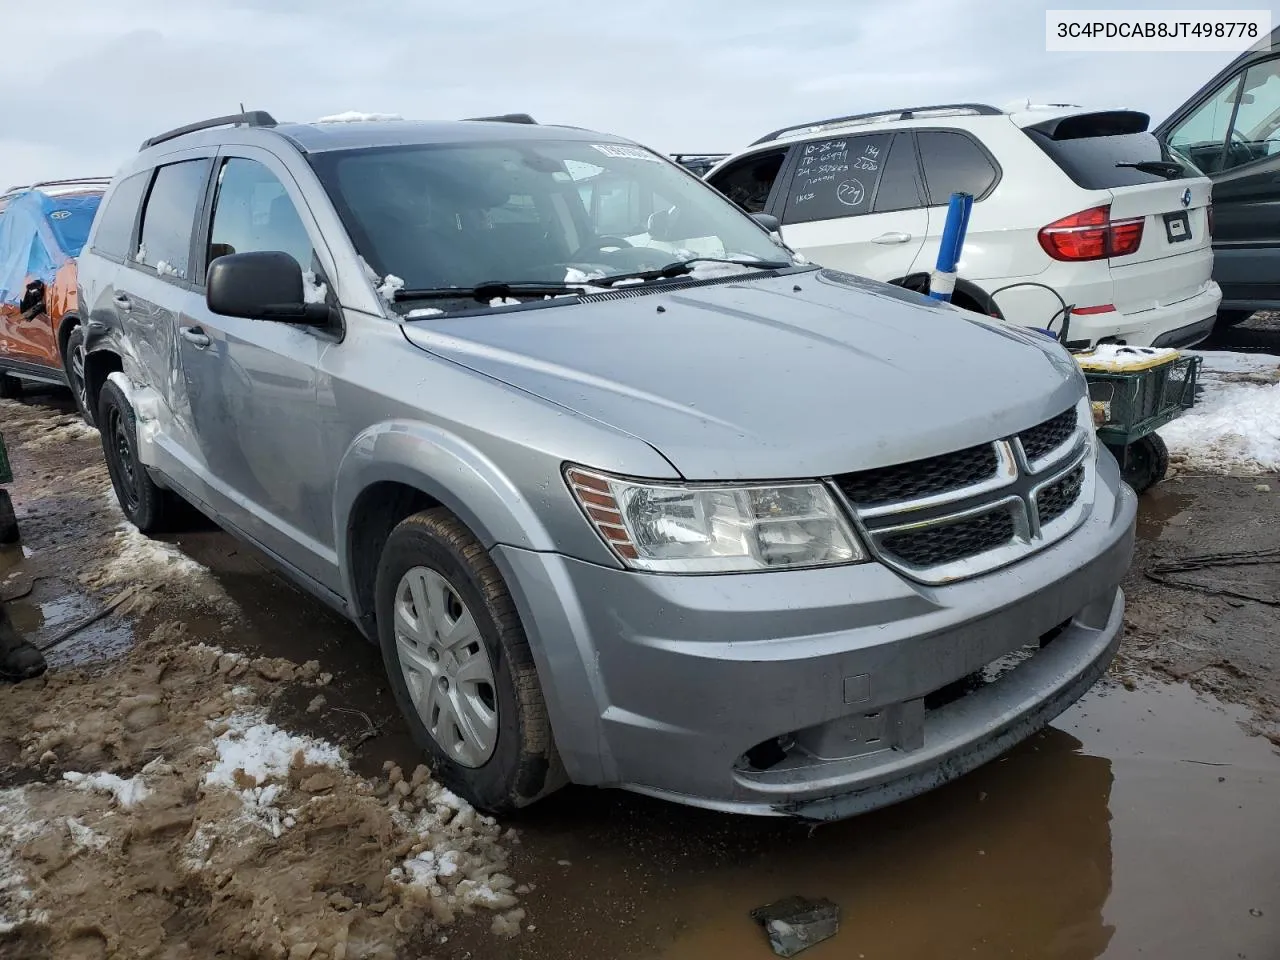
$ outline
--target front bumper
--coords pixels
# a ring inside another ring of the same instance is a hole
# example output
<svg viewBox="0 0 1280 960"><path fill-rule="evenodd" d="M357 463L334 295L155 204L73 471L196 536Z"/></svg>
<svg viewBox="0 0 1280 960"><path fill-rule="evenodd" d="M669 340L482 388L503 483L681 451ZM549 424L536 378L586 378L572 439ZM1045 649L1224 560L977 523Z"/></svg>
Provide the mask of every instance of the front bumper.
<svg viewBox="0 0 1280 960"><path fill-rule="evenodd" d="M939 587L913 583L878 564L738 576L682 577L635 574L562 557L498 546L492 552L514 596L534 650L560 754L574 782L622 787L705 807L745 813L831 819L866 811L930 789L982 764L1041 727L1076 700L1106 669L1120 640L1124 601L1118 586L1131 560L1136 501L1105 451L1099 458L1094 512L1066 538L1008 568ZM1000 665L1001 675L960 696L939 697L958 682ZM789 747L773 764L752 764L761 744L778 744ZM1055 630L1053 641L1040 647L1037 639Z"/></svg>

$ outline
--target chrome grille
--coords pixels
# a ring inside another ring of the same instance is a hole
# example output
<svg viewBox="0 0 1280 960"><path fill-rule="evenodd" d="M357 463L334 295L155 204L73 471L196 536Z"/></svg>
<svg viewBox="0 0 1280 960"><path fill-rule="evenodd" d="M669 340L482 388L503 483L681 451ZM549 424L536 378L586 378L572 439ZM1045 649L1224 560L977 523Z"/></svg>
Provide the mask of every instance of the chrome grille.
<svg viewBox="0 0 1280 960"><path fill-rule="evenodd" d="M848 474L835 478L846 498L858 506L867 507L939 494L975 485L995 475L998 463L995 447L991 444L984 444L959 451L888 467Z"/></svg>
<svg viewBox="0 0 1280 960"><path fill-rule="evenodd" d="M1076 431L1078 417L1076 409L1072 408L1055 417L1018 435L1029 462L1034 462L1048 455L1068 441Z"/></svg>
<svg viewBox="0 0 1280 960"><path fill-rule="evenodd" d="M875 556L887 565L921 582L944 583L986 572L1012 562L1061 538L1082 521L1093 501L1094 471L1093 445L1088 441L1092 418L1085 398L1070 409L1015 435L965 449L899 465L837 476L833 480Z"/></svg>
<svg viewBox="0 0 1280 960"><path fill-rule="evenodd" d="M1044 488L1037 494L1037 509L1040 526L1045 526L1062 516L1078 498L1084 481L1084 466L1077 466L1065 476Z"/></svg>
<svg viewBox="0 0 1280 960"><path fill-rule="evenodd" d="M955 522L886 535L881 542L883 549L913 567L928 568L981 554L1005 545L1014 539L1016 530L1013 518L1008 510L997 510L992 512Z"/></svg>

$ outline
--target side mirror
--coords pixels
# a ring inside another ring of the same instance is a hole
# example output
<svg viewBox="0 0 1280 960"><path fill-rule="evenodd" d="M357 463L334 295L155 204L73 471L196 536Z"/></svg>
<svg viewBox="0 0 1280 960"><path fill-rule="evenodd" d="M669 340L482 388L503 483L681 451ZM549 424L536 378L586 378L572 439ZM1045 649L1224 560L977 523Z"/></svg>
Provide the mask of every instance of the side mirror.
<svg viewBox="0 0 1280 960"><path fill-rule="evenodd" d="M45 298L46 288L43 281L37 279L30 282L25 286L23 294L19 304L19 309L24 319L31 319L45 311Z"/></svg>
<svg viewBox="0 0 1280 960"><path fill-rule="evenodd" d="M220 256L210 263L206 279L206 303L211 311L220 315L310 325L323 325L329 321L330 309L326 303L305 303L302 269L290 254L274 251L260 251Z"/></svg>
<svg viewBox="0 0 1280 960"><path fill-rule="evenodd" d="M771 233L778 233L780 230L780 222L777 217L769 214L761 213L755 213L750 216L767 231Z"/></svg>

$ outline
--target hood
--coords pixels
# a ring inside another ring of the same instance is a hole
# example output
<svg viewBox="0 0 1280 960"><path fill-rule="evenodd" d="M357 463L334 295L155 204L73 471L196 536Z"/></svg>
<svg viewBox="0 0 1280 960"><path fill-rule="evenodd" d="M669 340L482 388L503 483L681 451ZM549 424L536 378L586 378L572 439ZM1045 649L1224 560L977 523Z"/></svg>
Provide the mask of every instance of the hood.
<svg viewBox="0 0 1280 960"><path fill-rule="evenodd" d="M402 324L407 338L418 347L642 439L661 452L685 478L702 480L817 477L910 461L1010 435L1062 412L1082 396L1084 378L1068 354L1049 340L896 288L829 271L644 290L624 289L577 302Z"/></svg>

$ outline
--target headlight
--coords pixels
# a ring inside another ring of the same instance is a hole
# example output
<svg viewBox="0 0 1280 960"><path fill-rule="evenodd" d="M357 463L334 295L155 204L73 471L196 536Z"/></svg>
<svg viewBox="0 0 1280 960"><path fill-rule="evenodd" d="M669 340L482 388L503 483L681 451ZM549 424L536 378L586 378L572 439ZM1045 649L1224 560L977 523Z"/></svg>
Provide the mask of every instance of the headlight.
<svg viewBox="0 0 1280 960"><path fill-rule="evenodd" d="M1096 430L1106 423L1110 413L1110 403L1102 404L1091 399L1087 393L1077 404L1077 416L1078 422L1087 428L1086 441L1089 448L1089 456L1095 459L1100 445L1097 435Z"/></svg>
<svg viewBox="0 0 1280 960"><path fill-rule="evenodd" d="M686 485L627 480L571 466L564 471L569 488L598 533L627 567L645 571L675 573L741 572L853 563L866 559L854 533L826 488L819 483L722 486Z"/></svg>

